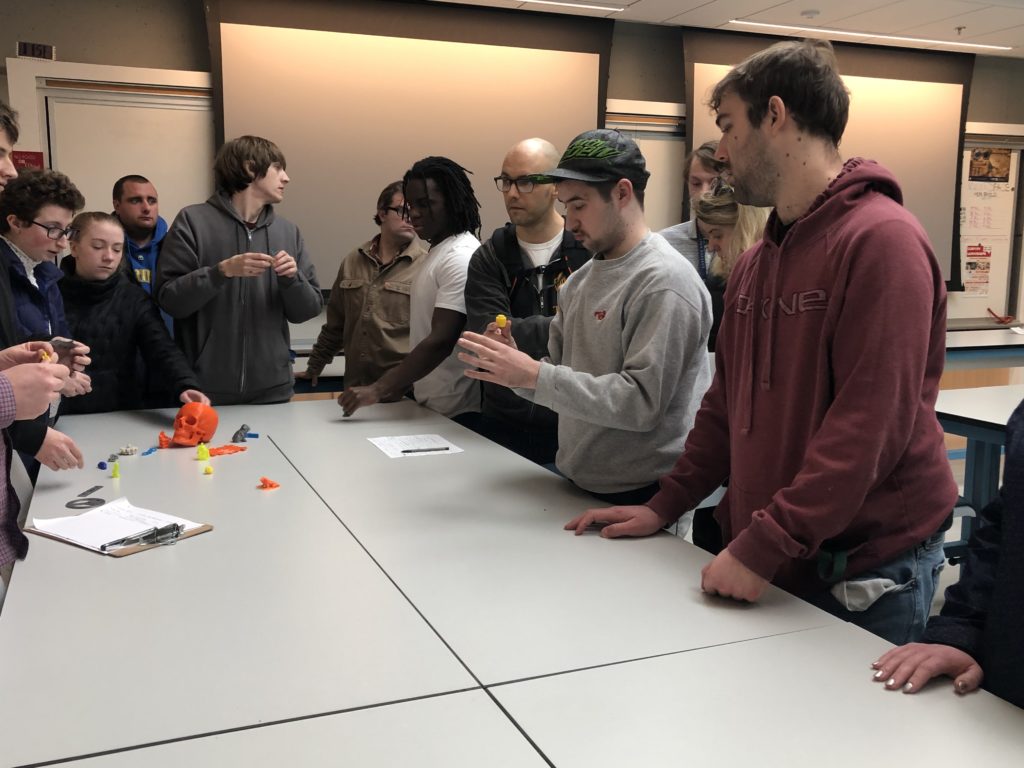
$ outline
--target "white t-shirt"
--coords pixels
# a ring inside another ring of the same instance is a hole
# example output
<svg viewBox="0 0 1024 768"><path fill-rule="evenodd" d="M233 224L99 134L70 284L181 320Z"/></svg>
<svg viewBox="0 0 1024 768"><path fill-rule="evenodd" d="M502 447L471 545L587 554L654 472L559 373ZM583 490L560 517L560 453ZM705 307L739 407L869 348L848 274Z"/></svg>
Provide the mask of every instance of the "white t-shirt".
<svg viewBox="0 0 1024 768"><path fill-rule="evenodd" d="M549 263L552 257L561 244L563 239L563 233L559 232L550 240L543 243L528 243L518 240L522 253L528 258L535 268ZM540 288L542 284L543 276L539 274L535 274L533 279L536 288Z"/></svg>
<svg viewBox="0 0 1024 768"><path fill-rule="evenodd" d="M470 258L481 244L471 233L465 232L447 238L430 248L411 287L410 314L410 349L414 347L430 334L434 308L447 309L466 314L464 292ZM467 378L463 373L467 366L455 357L460 348L456 346L448 357L429 374L415 383L414 392L417 402L448 417L480 410L480 391L477 381Z"/></svg>

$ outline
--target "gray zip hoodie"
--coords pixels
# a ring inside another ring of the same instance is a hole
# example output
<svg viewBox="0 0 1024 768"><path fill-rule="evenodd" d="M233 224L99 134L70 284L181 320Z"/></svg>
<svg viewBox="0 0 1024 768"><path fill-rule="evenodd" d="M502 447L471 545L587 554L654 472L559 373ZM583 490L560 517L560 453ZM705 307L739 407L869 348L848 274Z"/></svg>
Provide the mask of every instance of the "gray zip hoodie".
<svg viewBox="0 0 1024 768"><path fill-rule="evenodd" d="M204 203L182 208L168 232L157 267L154 292L160 306L175 319L175 338L200 381L201 389L216 404L283 402L291 397L293 378L290 363L288 322L300 323L318 316L324 304L314 269L297 226L276 215L271 205L264 206L251 232L223 193L217 192ZM238 253L259 252L273 256L282 249L294 257L299 269L293 278L280 277L270 268L257 277L225 278L216 265Z"/></svg>

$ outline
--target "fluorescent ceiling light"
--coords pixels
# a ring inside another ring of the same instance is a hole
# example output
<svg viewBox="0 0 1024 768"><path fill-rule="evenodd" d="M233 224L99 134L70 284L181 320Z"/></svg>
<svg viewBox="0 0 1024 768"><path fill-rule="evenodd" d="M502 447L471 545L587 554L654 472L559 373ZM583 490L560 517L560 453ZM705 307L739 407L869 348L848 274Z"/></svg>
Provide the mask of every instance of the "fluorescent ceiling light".
<svg viewBox="0 0 1024 768"><path fill-rule="evenodd" d="M620 12L624 11L624 7L607 5L599 5L571 2L567 0L563 1L551 0L522 0L520 2L546 5L567 7L602 11L613 12Z"/></svg>
<svg viewBox="0 0 1024 768"><path fill-rule="evenodd" d="M991 45L900 36L878 33L858 32L825 28L763 23L731 18L730 24L770 29L820 33L830 35L846 36L862 39L877 39L954 46L992 50L1012 50L1012 46Z"/></svg>

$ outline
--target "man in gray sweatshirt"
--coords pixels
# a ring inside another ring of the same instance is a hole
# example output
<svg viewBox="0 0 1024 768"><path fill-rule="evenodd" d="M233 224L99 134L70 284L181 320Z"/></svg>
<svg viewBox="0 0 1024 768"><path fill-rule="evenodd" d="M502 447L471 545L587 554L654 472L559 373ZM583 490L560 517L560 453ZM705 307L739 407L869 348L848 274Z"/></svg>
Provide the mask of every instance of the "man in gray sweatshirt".
<svg viewBox="0 0 1024 768"><path fill-rule="evenodd" d="M595 257L571 275L560 291L560 306L549 330L548 359L538 361L516 349L509 324L500 330L493 322L483 334L465 333L459 342L468 377L512 387L521 396L559 413L557 467L561 473L599 499L615 504L648 499L658 490L658 478L674 465L710 380L706 346L711 323L710 298L695 269L659 235L648 230L643 211L643 195L649 175L637 144L616 131L603 129L585 132L573 140L550 175L557 180L559 200L566 206L566 227Z"/></svg>

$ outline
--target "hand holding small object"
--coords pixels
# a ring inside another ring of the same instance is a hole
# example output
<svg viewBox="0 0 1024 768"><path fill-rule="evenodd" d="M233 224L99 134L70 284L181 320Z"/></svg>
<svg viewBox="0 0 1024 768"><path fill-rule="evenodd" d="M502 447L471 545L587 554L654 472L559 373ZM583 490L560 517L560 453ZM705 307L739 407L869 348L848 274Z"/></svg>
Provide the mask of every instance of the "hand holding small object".
<svg viewBox="0 0 1024 768"><path fill-rule="evenodd" d="M221 262L217 265L218 270L227 278L252 277L258 276L273 265L274 261L268 254L248 252L233 256Z"/></svg>

